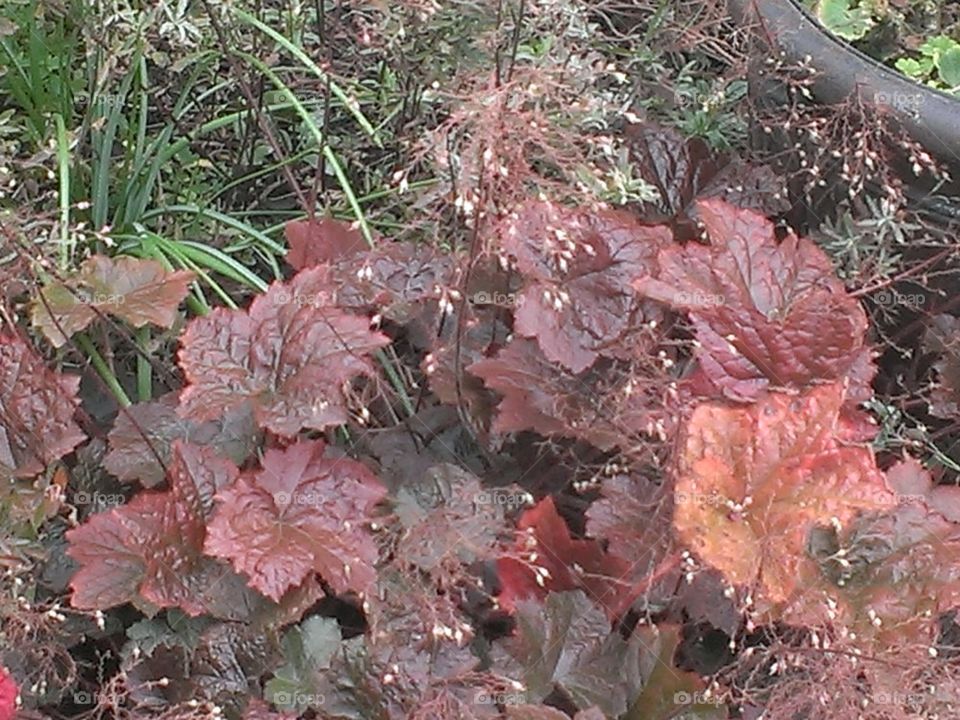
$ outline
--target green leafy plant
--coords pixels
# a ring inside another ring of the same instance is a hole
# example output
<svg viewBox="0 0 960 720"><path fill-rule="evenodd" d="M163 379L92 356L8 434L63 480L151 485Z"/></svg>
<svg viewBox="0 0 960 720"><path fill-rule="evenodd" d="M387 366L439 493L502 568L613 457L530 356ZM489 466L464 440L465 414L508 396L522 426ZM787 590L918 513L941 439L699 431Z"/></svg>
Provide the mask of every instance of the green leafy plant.
<svg viewBox="0 0 960 720"><path fill-rule="evenodd" d="M960 87L960 44L954 39L941 34L927 39L917 50L919 58L902 58L896 61L895 66L906 75L916 80L938 88L954 91Z"/></svg>

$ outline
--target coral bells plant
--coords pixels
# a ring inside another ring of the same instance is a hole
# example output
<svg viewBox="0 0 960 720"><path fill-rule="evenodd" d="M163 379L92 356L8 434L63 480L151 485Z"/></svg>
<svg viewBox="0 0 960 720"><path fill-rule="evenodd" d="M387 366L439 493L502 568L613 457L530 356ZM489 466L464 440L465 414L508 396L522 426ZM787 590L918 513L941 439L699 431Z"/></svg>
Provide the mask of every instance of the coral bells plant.
<svg viewBox="0 0 960 720"><path fill-rule="evenodd" d="M809 240L781 232L762 214L710 196L688 205L682 238L675 223L647 224L629 211L528 199L477 229L487 251L466 257L378 237L370 248L356 230L329 217L289 223L290 273L241 308L220 308L182 323L180 304L192 278L128 258L92 257L74 278L39 289L32 320L50 346L60 347L88 324L107 321L178 328L178 383L158 399L125 407L106 429L86 415L78 377L46 360L43 347L11 327L0 346L0 462L17 482L46 483L44 517L58 525L69 566L62 588L16 601L47 620L17 625L23 649L19 662L4 653L30 707L177 718L204 712L238 718L608 718L839 717L949 717L955 607L960 603L960 498L913 458L880 459L869 443L878 428L864 408L876 370L865 311L836 278L829 258ZM73 292L91 283L130 300L113 305ZM0 717L8 717L17 685L0 674ZM64 664L35 662L59 642L68 649ZM111 488L116 503L83 504Z"/></svg>

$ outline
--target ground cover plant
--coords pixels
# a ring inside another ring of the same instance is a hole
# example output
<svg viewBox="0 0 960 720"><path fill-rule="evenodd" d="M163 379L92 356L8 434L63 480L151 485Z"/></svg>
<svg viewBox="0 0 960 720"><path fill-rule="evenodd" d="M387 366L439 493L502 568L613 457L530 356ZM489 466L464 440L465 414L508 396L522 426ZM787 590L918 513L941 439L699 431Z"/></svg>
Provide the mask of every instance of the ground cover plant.
<svg viewBox="0 0 960 720"><path fill-rule="evenodd" d="M960 31L955 7L950 3L934 1L888 3L871 0L809 0L806 5L827 29L839 37L852 43L872 56L889 64L911 78L935 88L953 93L960 87Z"/></svg>
<svg viewBox="0 0 960 720"><path fill-rule="evenodd" d="M916 210L895 168L905 157L916 176L941 181L948 171L858 98L828 109L811 100L809 72L760 53L719 3L544 0L481 2L45 3L17 0L0 11L0 632L0 718L166 719L394 718L904 720L955 717L960 699L956 615L960 600L960 418L955 227ZM746 92L759 67L779 91L774 106Z"/></svg>

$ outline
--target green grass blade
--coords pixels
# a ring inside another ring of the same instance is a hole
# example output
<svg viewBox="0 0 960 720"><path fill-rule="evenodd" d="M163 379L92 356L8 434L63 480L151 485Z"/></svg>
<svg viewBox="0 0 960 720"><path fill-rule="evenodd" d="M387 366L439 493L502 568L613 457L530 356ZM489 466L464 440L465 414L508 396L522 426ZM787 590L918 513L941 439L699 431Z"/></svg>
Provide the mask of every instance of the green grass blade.
<svg viewBox="0 0 960 720"><path fill-rule="evenodd" d="M376 130L362 112L356 99L347 95L341 87L330 78L329 74L325 72L300 48L284 36L245 11L238 9L234 9L237 16L246 23L258 29L286 49L317 77L329 85L331 91L354 117L363 130L368 134L378 147L382 147L382 142Z"/></svg>
<svg viewBox="0 0 960 720"><path fill-rule="evenodd" d="M239 52L237 54L255 67L269 79L272 84L284 95L307 126L337 177L343 192L357 220L361 233L369 246L374 247L373 236L363 211L358 202L350 183L343 170L338 159L324 139L322 132L310 114L292 91L267 65L257 58L247 53Z"/></svg>
<svg viewBox="0 0 960 720"><path fill-rule="evenodd" d="M55 118L57 137L57 157L59 173L60 245L59 262L61 270L67 270L74 252L74 243L70 231L70 156L69 139L63 117L57 113Z"/></svg>

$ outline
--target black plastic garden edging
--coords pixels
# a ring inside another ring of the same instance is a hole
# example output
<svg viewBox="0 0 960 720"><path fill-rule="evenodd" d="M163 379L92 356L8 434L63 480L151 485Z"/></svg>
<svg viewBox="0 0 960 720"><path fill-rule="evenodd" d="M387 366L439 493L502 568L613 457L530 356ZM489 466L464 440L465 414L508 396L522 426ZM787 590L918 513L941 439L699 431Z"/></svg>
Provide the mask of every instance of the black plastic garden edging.
<svg viewBox="0 0 960 720"><path fill-rule="evenodd" d="M797 63L804 61L815 71L812 93L816 101L828 104L841 103L856 93L864 101L880 105L894 116L902 129L948 167L953 179L949 186L938 190L943 195L960 195L960 99L951 95L915 82L864 54L826 31L811 14L791 0L728 0L728 10L735 20L746 25L757 25L757 33L783 54L786 61ZM952 198L952 202L940 203L936 210L955 219L960 216L960 199Z"/></svg>

